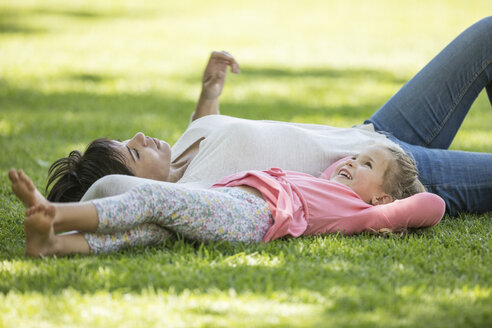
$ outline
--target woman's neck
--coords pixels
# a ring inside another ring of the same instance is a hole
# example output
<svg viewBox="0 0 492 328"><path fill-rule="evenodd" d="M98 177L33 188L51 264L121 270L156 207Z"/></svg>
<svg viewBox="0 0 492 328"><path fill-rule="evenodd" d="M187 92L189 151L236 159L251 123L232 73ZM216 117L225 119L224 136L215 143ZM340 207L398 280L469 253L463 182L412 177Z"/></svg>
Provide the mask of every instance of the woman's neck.
<svg viewBox="0 0 492 328"><path fill-rule="evenodd" d="M174 183L180 180L184 174L189 165L191 161L181 161L177 163L171 163L168 181Z"/></svg>
<svg viewBox="0 0 492 328"><path fill-rule="evenodd" d="M168 182L172 182L174 183L180 180L183 176L191 162L197 154L199 150L199 146L201 141L206 138L201 138L195 142L189 147L172 162L171 161L170 169L169 178Z"/></svg>

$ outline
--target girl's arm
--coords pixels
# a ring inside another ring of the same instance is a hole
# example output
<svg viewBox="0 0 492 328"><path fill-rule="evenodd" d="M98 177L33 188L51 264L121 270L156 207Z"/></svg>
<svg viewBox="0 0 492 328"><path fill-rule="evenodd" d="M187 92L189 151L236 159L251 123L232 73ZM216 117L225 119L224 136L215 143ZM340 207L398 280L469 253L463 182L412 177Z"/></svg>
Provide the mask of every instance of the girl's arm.
<svg viewBox="0 0 492 328"><path fill-rule="evenodd" d="M375 206L369 209L375 217L370 228L377 230L384 228L389 228L393 230L397 230L403 228L417 228L430 227L436 225L442 218L445 212L445 203L442 198L435 194L423 192L401 200L397 200L391 203L383 205Z"/></svg>
<svg viewBox="0 0 492 328"><path fill-rule="evenodd" d="M310 228L308 234L333 233L340 233L346 235L358 234L364 232L371 232L378 231L382 229L390 229L394 231L402 230L408 228L422 228L434 226L442 219L445 211L445 203L443 199L437 195L427 192L423 192L401 200L397 200L389 204L373 206L365 203L360 198L348 195L340 194L337 200L340 206L331 207L328 211L327 217L323 217L323 215L315 214L314 218L309 223Z"/></svg>
<svg viewBox="0 0 492 328"><path fill-rule="evenodd" d="M192 116L192 121L204 116L216 114L220 114L219 109L219 97L223 89L228 66L231 67L231 72L237 74L239 73L239 66L235 59L231 55L224 51L220 52L214 51L211 55L208 63L205 69L202 81L202 90L197 105L196 109Z"/></svg>
<svg viewBox="0 0 492 328"><path fill-rule="evenodd" d="M412 228L421 228L434 226L440 221L444 214L445 208L445 204L442 198L432 193L423 192L401 200L397 200L389 204L373 206L368 205L367 207L356 210L351 215L343 216L333 220L319 232L332 232L330 233L340 232L346 235L351 235L361 233L365 231L371 232L383 229L390 229L394 231L401 229Z"/></svg>

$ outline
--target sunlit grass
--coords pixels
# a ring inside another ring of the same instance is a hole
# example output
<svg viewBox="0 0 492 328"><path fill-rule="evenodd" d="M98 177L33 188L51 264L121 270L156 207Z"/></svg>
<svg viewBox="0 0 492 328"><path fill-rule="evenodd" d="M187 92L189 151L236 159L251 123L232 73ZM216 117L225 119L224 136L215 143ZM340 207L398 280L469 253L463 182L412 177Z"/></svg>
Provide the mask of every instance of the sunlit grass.
<svg viewBox="0 0 492 328"><path fill-rule="evenodd" d="M174 143L186 128L199 93L201 74L211 50L229 50L243 67L240 75L229 75L220 106L223 114L249 118L325 124L347 127L363 122L458 33L492 11L490 0L346 1L205 1L9 1L0 1L0 327L112 327L217 327L292 326L360 327L375 326L402 327L483 327L492 323L491 266L492 221L489 214L447 218L436 228L402 238L350 237L330 236L277 241L266 245L191 245L182 241L149 249L135 249L111 256L32 260L24 257L23 208L10 192L7 176L9 167L22 167L29 173L38 187L44 188L48 164L75 149L83 150L88 141L103 136L125 140L139 130ZM492 153L491 132L492 110L484 92L472 108L451 148Z"/></svg>
<svg viewBox="0 0 492 328"><path fill-rule="evenodd" d="M18 323L25 327L37 327L50 326L55 320L60 326L67 325L74 327L105 325L123 327L133 327L136 321L143 327L199 327L212 325L216 327L228 327L232 324L237 327L276 326L300 327L320 325L327 327L349 326L353 324L374 325L384 322L386 327L396 327L417 324L423 320L442 320L442 325L453 324L441 311L452 307L470 310L469 303L482 308L484 299L490 296L490 289L468 288L453 290L404 287L395 291L396 296L410 300L403 309L401 313L395 314L390 307L378 307L369 311L365 310L354 312L348 321L335 316L329 318L323 317L326 311L336 311L337 305L358 291L354 289L343 290L334 286L326 295L310 291L300 290L293 294L279 292L273 297L264 297L249 293L238 295L233 290L227 291L212 290L205 294L187 291L181 293L147 290L138 295L127 293L114 293L110 296L105 293L85 294L69 289L58 295L45 295L38 293L19 294L15 292L1 298L0 308L4 314L2 320L8 327ZM19 303L25 304L22 311L3 311ZM457 324L466 325L475 323L477 318L467 318ZM133 322L127 322L128 316L132 316Z"/></svg>
<svg viewBox="0 0 492 328"><path fill-rule="evenodd" d="M60 326L67 325L72 327L95 326L107 325L113 327L135 327L135 323L142 327L201 327L205 326L228 327L232 324L238 327L249 327L269 325L276 326L288 325L292 327L300 327L317 323L324 307L320 304L307 304L301 301L289 301L287 295L279 295L278 299L273 299L252 294L238 295L232 290L228 292L214 291L204 294L187 291L179 294L158 292L151 290L144 292L140 295L115 293L110 296L106 293L97 293L93 295L85 295L68 289L60 295L52 296L47 296L37 293L23 295L12 293L2 299L0 309L4 310L21 302L26 307L20 312L9 311L3 318L4 322L9 327L20 323L23 327L36 327L49 326L53 322L57 322ZM129 315L133 321L128 322Z"/></svg>

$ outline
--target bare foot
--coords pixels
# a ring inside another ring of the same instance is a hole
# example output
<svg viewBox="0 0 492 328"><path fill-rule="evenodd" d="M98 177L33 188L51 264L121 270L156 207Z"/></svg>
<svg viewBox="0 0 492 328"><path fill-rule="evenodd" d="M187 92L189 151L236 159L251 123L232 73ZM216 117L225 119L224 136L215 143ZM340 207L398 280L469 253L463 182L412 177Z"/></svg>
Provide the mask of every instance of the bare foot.
<svg viewBox="0 0 492 328"><path fill-rule="evenodd" d="M34 185L31 179L20 169L17 172L14 168L9 171L9 177L11 181L12 185L12 189L14 193L22 202L26 208L29 208L36 205L43 204L50 204Z"/></svg>
<svg viewBox="0 0 492 328"><path fill-rule="evenodd" d="M56 213L56 207L47 201L47 204L38 204L26 210L25 228L26 244L26 248L25 252L27 256L36 257L36 258L41 256L52 255L56 253L56 243L53 225Z"/></svg>

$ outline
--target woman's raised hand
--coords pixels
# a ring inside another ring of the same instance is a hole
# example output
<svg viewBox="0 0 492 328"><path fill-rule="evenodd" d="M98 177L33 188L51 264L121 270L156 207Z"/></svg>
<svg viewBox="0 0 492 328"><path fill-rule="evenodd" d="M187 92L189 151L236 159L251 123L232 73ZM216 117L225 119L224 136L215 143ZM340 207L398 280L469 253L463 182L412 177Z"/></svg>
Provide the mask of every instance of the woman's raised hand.
<svg viewBox="0 0 492 328"><path fill-rule="evenodd" d="M213 51L204 72L202 80L202 90L201 97L208 99L215 99L219 97L223 89L228 65L231 69L231 72L237 74L240 72L239 64L236 61L230 54L224 51L219 52L217 51Z"/></svg>

